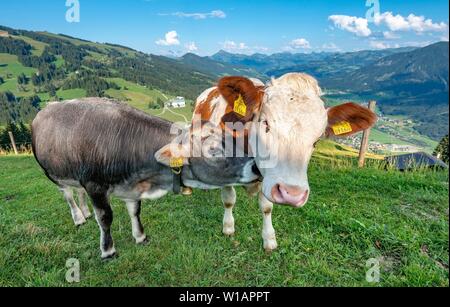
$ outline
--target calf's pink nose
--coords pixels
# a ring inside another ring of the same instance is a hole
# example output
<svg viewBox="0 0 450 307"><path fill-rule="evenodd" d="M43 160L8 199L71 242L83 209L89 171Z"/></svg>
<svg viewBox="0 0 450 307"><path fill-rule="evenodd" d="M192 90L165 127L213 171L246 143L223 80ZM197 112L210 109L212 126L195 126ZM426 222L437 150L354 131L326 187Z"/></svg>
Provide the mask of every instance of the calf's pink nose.
<svg viewBox="0 0 450 307"><path fill-rule="evenodd" d="M272 189L272 197L275 202L282 204L287 204L297 208L301 207L306 204L309 194L309 190L301 188L301 187L283 184L276 184Z"/></svg>

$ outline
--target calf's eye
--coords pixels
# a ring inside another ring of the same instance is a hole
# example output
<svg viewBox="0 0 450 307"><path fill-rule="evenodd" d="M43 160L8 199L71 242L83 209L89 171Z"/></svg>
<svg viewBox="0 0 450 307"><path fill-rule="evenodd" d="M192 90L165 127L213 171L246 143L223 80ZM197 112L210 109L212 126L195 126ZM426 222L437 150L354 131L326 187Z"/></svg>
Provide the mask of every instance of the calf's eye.
<svg viewBox="0 0 450 307"><path fill-rule="evenodd" d="M265 121L262 121L262 125L263 124L265 128L265 132L267 133L271 131L270 130L269 124L267 120L263 120Z"/></svg>

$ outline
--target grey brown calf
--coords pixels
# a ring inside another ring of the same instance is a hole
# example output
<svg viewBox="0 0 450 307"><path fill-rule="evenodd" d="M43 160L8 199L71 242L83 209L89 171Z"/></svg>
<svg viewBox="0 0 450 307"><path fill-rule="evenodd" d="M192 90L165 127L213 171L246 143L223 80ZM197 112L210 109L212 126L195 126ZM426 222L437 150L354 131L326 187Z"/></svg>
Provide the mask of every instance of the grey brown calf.
<svg viewBox="0 0 450 307"><path fill-rule="evenodd" d="M106 99L94 98L83 99L51 104L38 114L32 124L33 150L36 159L47 175L63 192L70 207L75 224L80 225L91 215L85 201L85 190L92 201L101 236L100 245L102 258L112 258L116 253L111 233L113 214L108 198L112 193L125 202L131 219L133 236L138 244L146 242L146 238L140 218L141 199L158 199L173 189L174 182L172 171L168 166L158 163L155 157L158 151L173 140L175 136L170 133L172 123L146 114L121 103ZM260 176L255 169L253 158L220 158L207 162L201 158L190 159L189 164L182 169L182 181L192 187L207 188L218 188L236 185L245 185L255 183ZM74 189L78 194L80 209L76 204L73 194ZM226 231L231 233L232 229Z"/></svg>

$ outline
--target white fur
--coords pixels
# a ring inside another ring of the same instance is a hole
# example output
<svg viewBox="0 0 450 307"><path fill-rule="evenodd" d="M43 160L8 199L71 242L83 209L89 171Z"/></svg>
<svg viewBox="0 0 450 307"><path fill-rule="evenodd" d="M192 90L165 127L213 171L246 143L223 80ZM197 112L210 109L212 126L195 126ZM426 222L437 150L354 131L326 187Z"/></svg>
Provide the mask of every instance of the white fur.
<svg viewBox="0 0 450 307"><path fill-rule="evenodd" d="M116 254L116 250L114 246L112 248L106 251L101 250L101 258L104 259L114 256Z"/></svg>
<svg viewBox="0 0 450 307"><path fill-rule="evenodd" d="M236 193L234 188L232 187L224 187L222 190L222 201L225 207L225 211L223 221L223 232L224 234L229 236L234 235L235 231L235 221L233 215L233 209L236 202Z"/></svg>
<svg viewBox="0 0 450 307"><path fill-rule="evenodd" d="M137 244L140 244L146 241L146 237L145 233L141 232L140 226L137 214L137 209L138 203L135 201L127 200L126 203L127 209L131 220L132 228L132 234L135 239Z"/></svg>
<svg viewBox="0 0 450 307"><path fill-rule="evenodd" d="M75 201L73 196L73 192L72 188L68 187L66 187L62 189L62 191L70 209L72 218L76 226L79 226L85 223L86 223L86 219L83 213L77 205Z"/></svg>
<svg viewBox="0 0 450 307"><path fill-rule="evenodd" d="M142 193L140 198L143 199L155 200L160 198L168 194L168 190L156 189L154 190L150 190L152 191Z"/></svg>
<svg viewBox="0 0 450 307"><path fill-rule="evenodd" d="M87 203L87 196L85 190L82 188L78 189L77 188L79 204L79 208L81 209L83 216L87 219L91 217L91 213Z"/></svg>
<svg viewBox="0 0 450 307"><path fill-rule="evenodd" d="M259 176L255 175L255 174L253 171L254 161L250 161L245 164L245 165L242 172L242 177L240 181L242 183L250 183L255 181L258 180Z"/></svg>
<svg viewBox="0 0 450 307"><path fill-rule="evenodd" d="M316 79L304 74L288 74L278 79L274 79L265 91L264 102L260 114L260 121L268 121L270 129L268 133L262 127L257 134L258 140L267 147L272 159L278 162L267 168L259 167L262 162L258 156L255 159L264 178L263 185L263 193L269 200L273 201L271 193L273 187L277 184L283 184L295 186L305 189L309 189L307 174L308 166L313 150L313 145L323 134L327 125L327 112L320 97L322 93Z"/></svg>
<svg viewBox="0 0 450 307"><path fill-rule="evenodd" d="M259 204L263 217L263 226L262 233L263 243L264 249L268 252L272 251L276 249L278 245L277 244L275 231L272 224L272 217L273 203L268 200L261 192L259 195Z"/></svg>

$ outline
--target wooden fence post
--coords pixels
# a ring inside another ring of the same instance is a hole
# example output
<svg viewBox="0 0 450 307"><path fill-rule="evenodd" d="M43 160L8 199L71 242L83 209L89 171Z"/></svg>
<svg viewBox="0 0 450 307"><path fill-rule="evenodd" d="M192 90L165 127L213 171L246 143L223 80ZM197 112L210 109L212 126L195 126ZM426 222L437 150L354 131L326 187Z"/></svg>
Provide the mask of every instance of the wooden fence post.
<svg viewBox="0 0 450 307"><path fill-rule="evenodd" d="M369 143L369 138L371 129L370 128L366 130L363 133L360 150L359 155L359 162L358 164L360 168L364 167L365 163L365 158ZM371 111L375 111L376 105L376 101L371 100L373 101L369 101L369 105L368 106Z"/></svg>
<svg viewBox="0 0 450 307"><path fill-rule="evenodd" d="M13 134L10 130L8 133L10 138L11 144L13 148L15 155L18 155L18 152L15 141Z"/></svg>

